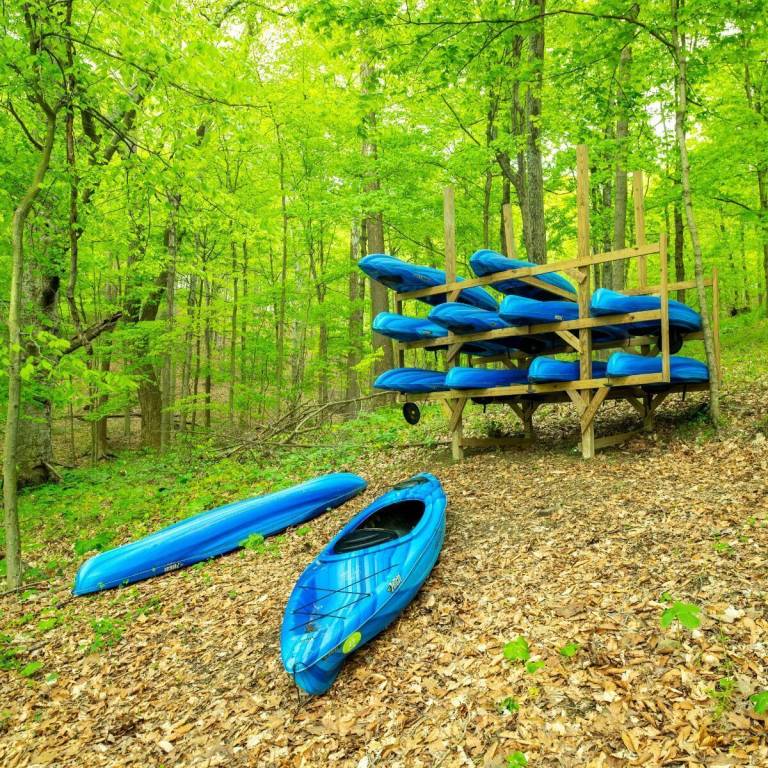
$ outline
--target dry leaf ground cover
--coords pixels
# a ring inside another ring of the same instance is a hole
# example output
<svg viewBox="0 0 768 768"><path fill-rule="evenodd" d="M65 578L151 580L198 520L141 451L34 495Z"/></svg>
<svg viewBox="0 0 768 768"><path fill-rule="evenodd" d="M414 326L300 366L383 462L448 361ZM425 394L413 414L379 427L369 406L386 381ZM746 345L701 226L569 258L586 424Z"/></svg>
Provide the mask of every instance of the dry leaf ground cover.
<svg viewBox="0 0 768 768"><path fill-rule="evenodd" d="M714 440L696 415L696 401L674 404L658 435L603 454L586 464L571 451L570 421L546 414L543 431L554 441L532 451L477 454L455 466L442 449L376 450L337 462L338 453L320 452L290 464L294 477L328 467L357 470L370 481L366 494L271 543L124 589L75 600L67 596L76 565L72 530L55 522L62 514L45 493L25 510L38 535L30 559L58 563L59 574L44 588L1 598L4 671L0 671L0 766L106 766L503 766L515 752L531 766L768 766L766 723L748 698L768 688L766 576L768 572L768 382L754 375L746 384L735 375L724 396L730 426ZM342 523L394 482L420 469L438 474L449 497L447 538L441 559L422 592L390 630L352 656L329 694L312 700L299 695L279 662L279 630L284 604L299 573ZM167 460L125 459L92 473L87 493L78 485L70 504L87 499L92 513L81 536L94 536L112 507L170 498ZM271 476L243 461L234 471L232 463L191 464L185 480L190 508L269 486ZM662 614L678 601L700 608L700 627L660 626ZM130 523L130 531L150 530L160 519L156 504ZM129 523L113 532L119 542ZM607 413L618 424L625 415Z"/></svg>

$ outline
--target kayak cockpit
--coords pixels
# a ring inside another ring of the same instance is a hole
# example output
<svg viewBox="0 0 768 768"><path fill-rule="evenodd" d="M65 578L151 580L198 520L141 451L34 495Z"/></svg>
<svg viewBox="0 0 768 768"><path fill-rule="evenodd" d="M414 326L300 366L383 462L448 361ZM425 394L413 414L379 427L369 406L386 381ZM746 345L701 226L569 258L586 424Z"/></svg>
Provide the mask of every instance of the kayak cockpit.
<svg viewBox="0 0 768 768"><path fill-rule="evenodd" d="M333 554L345 554L386 543L400 538L411 532L418 524L425 512L425 503L420 500L411 499L397 502L380 508L364 520L355 528L340 538L333 547Z"/></svg>

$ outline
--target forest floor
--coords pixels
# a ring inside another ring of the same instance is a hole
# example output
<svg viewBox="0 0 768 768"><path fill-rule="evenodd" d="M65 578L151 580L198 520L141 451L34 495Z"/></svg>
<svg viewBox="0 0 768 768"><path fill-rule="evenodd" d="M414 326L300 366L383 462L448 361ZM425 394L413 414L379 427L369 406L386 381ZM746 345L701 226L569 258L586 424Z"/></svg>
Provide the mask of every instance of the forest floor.
<svg viewBox="0 0 768 768"><path fill-rule="evenodd" d="M760 338L734 344L725 365L724 430L714 436L700 412L701 397L666 405L658 432L583 462L574 450L572 415L553 409L543 416L541 448L474 455L459 465L450 462L445 448L397 447L414 437L385 409L338 434L337 446L355 434L379 439L374 446L217 458L214 450L180 449L162 457L127 453L97 468L67 471L61 484L23 494L26 557L41 584L0 599L0 766L21 766L403 766L588 766L768 766L768 718L755 695L768 689L768 376L765 371L768 328L763 322ZM447 535L441 559L417 598L385 633L351 657L328 695L312 699L299 695L280 663L279 632L284 604L299 573L347 519L398 480L423 469L438 475L449 497ZM198 510L334 469L358 471L369 481L368 491L348 504L266 544L123 589L77 599L68 596L75 570L91 549L119 543ZM604 418L611 430L628 415L608 409ZM424 429L440 419L428 409ZM663 614L678 618L663 629Z"/></svg>

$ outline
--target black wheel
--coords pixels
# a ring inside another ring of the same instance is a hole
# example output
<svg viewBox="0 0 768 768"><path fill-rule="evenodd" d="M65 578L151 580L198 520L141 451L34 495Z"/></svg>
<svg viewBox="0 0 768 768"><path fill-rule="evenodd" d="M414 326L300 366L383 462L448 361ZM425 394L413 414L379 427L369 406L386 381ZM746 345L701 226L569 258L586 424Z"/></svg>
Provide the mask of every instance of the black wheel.
<svg viewBox="0 0 768 768"><path fill-rule="evenodd" d="M419 407L414 402L405 402L402 408L403 416L408 423L415 426L420 420L421 415Z"/></svg>
<svg viewBox="0 0 768 768"><path fill-rule="evenodd" d="M670 354L677 354L682 349L684 342L683 333L676 329L670 329L669 336ZM661 349L662 340L660 334L657 338L657 344Z"/></svg>

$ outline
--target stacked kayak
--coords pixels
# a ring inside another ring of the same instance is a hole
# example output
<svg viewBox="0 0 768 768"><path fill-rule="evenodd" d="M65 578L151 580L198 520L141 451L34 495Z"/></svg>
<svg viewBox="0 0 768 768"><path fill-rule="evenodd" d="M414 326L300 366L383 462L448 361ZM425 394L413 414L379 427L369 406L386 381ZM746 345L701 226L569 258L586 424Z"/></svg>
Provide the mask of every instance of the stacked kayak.
<svg viewBox="0 0 768 768"><path fill-rule="evenodd" d="M438 339L448 335L447 329L425 318L415 318L387 312L382 312L377 315L372 324L373 330L383 335L398 341L407 342L429 339ZM507 354L509 348L501 343L491 342L473 342L462 345L461 353L485 357ZM466 305L459 304L458 306L475 309ZM485 310L474 310L480 312L485 312Z"/></svg>
<svg viewBox="0 0 768 768"><path fill-rule="evenodd" d="M135 582L178 569L235 550L249 535L258 534L266 537L307 521L330 509L339 506L365 489L367 483L360 477L350 473L332 473L281 491L230 504L195 515L136 541L99 554L86 561L78 570L73 591L75 595L82 595Z"/></svg>
<svg viewBox="0 0 768 768"><path fill-rule="evenodd" d="M437 562L444 541L446 497L437 477L423 473L395 486L350 521L330 542L300 576L286 605L281 634L281 654L285 670L303 690L314 695L322 694L332 685L348 655L359 649L387 627L413 599Z"/></svg>
<svg viewBox="0 0 768 768"><path fill-rule="evenodd" d="M653 310L658 310L661 306L660 296L630 296L605 288L599 288L592 295L590 310L593 317ZM669 325L671 333L684 334L701 330L701 317L699 313L686 305L675 300L669 300ZM660 330L660 320L652 320L625 324L632 335L658 334Z"/></svg>
<svg viewBox="0 0 768 768"><path fill-rule="evenodd" d="M564 361L549 357L539 357L533 360L528 370L528 380L532 383L545 383L577 381L580 377L580 365L578 361ZM592 361L592 378L601 378L605 376L607 367L605 362Z"/></svg>
<svg viewBox="0 0 768 768"><path fill-rule="evenodd" d="M662 373L662 357L650 357L627 353L615 352L609 357L606 374L610 377L620 377L636 375ZM704 383L709 381L709 372L706 364L697 360L682 356L670 356L670 383L676 384L697 383Z"/></svg>
<svg viewBox="0 0 768 768"><path fill-rule="evenodd" d="M427 369L409 367L391 369L384 372L377 377L373 384L374 388L405 393L426 393L438 391L444 391L448 389L445 383L446 373Z"/></svg>
<svg viewBox="0 0 768 768"><path fill-rule="evenodd" d="M445 271L434 268L412 264L385 254L372 254L359 260L358 265L369 277L398 292L407 292L440 285L447 283ZM473 287L459 291L458 301L489 310L494 311L498 308L496 300L482 287ZM443 303L446 299L445 293L421 298L423 302L433 305ZM464 278L456 278L460 281Z"/></svg>
<svg viewBox="0 0 768 768"><path fill-rule="evenodd" d="M521 296L506 296L502 302L499 315L512 326L523 326L574 320L579 319L579 312L577 303L566 301L543 301ZM621 340L630 337L627 329L614 325L603 326L592 330L592 339L597 342Z"/></svg>
<svg viewBox="0 0 768 768"><path fill-rule="evenodd" d="M461 367L453 367L447 374L445 378L445 386L451 389L478 389L496 387L509 386L528 383L528 369L496 369Z"/></svg>
<svg viewBox="0 0 768 768"><path fill-rule="evenodd" d="M470 266L477 277L485 277L497 272L536 266L533 262L510 258L492 250L483 249L475 252L470 258ZM557 298L559 295L518 279L504 279L492 284L494 288L505 294L512 294L546 301ZM535 276L537 280L569 293L576 295L575 290L568 280L556 273L545 273Z"/></svg>
<svg viewBox="0 0 768 768"><path fill-rule="evenodd" d="M456 334L477 333L512 327L510 323L498 313L453 302L447 302L431 310L429 320ZM534 334L526 336L501 338L493 342L509 348L519 349L530 354L539 354L562 346L562 342L552 334Z"/></svg>

